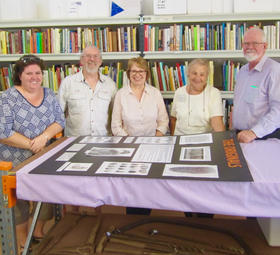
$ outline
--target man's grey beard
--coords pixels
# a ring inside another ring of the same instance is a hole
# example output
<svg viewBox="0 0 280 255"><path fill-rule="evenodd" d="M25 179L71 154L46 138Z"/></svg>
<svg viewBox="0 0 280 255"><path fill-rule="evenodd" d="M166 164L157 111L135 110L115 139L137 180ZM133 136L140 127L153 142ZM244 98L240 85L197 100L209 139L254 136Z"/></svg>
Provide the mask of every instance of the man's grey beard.
<svg viewBox="0 0 280 255"><path fill-rule="evenodd" d="M85 64L84 68L86 71L87 72L93 74L98 72L99 68L100 67L96 67L90 68L86 65Z"/></svg>
<svg viewBox="0 0 280 255"><path fill-rule="evenodd" d="M259 55L255 54L254 55L250 54L244 54L245 59L249 62L257 60L259 57Z"/></svg>

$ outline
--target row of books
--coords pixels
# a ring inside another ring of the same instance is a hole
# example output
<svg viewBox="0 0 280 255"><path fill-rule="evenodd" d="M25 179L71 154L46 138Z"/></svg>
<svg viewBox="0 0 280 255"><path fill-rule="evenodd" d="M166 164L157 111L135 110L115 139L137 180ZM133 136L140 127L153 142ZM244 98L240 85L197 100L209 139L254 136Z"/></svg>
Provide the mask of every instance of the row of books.
<svg viewBox="0 0 280 255"><path fill-rule="evenodd" d="M233 91L234 89L235 84L236 80L236 76L241 66L241 63L237 62L237 64L230 60L226 61L225 61L222 66L223 77L222 84L222 89L225 91Z"/></svg>
<svg viewBox="0 0 280 255"><path fill-rule="evenodd" d="M129 26L125 27L118 27L114 29L108 27L100 28L102 27L94 28L84 28L78 27L74 29L64 28L53 28L39 29L35 28L12 31L8 31L0 30L0 54L15 54L38 53L79 53L88 45L94 45L99 48L103 52L128 52L137 50L137 42L138 38L137 33L137 27L133 26Z"/></svg>
<svg viewBox="0 0 280 255"><path fill-rule="evenodd" d="M69 65L53 65L45 70L43 72L43 86L51 89L55 92L57 92L59 88L61 82L66 76L77 73L80 69L80 67L76 65ZM110 66L103 66L100 68L100 72L112 78L116 83L117 88L121 88L124 84L128 84L128 81L125 70L122 67L122 63L118 62L114 65ZM3 91L13 86L12 75L13 66L11 63L9 66L0 68L0 91Z"/></svg>
<svg viewBox="0 0 280 255"><path fill-rule="evenodd" d="M193 25L174 24L170 26L164 27L149 25L144 25L144 51L187 51L210 50L238 50L242 49L242 42L245 32L248 27L247 23L238 24L240 23L233 24L230 22L224 22L220 24L211 24L207 23L203 26L199 24ZM268 45L268 49L280 49L280 21L276 21L275 25L267 25L263 27ZM257 25L261 27L261 24Z"/></svg>
<svg viewBox="0 0 280 255"><path fill-rule="evenodd" d="M155 62L150 66L151 74L151 79L150 83L162 91L174 91L178 88L182 86L187 85L187 78L188 60L184 64L176 63L173 65L168 65L161 62ZM236 76L242 64L238 62L236 63L230 60L223 62L222 69L222 85L221 87L223 91L233 91L235 84L236 80ZM214 87L214 62L209 60L209 69L208 84Z"/></svg>
<svg viewBox="0 0 280 255"><path fill-rule="evenodd" d="M165 64L162 62L154 62L154 63L150 65L151 75L151 84L152 84L160 90L163 91L174 91L178 88L187 85L188 81L187 77L188 65L188 60L183 63L185 64L175 63L175 65L169 65ZM213 61L209 61L209 71L208 84L212 86L214 85L214 65Z"/></svg>
<svg viewBox="0 0 280 255"><path fill-rule="evenodd" d="M91 44L97 46L102 52L129 52L139 50L138 43L138 28L135 26L123 26L121 27L98 27L54 28L37 28L16 30L12 31L0 30L0 54L52 53L79 53L87 45ZM248 27L247 23L238 23L224 22L220 24L213 24L207 23L204 25L198 24L194 25L174 24L170 26L162 27L144 24L144 51L181 51L204 50L238 50L242 48L241 43L243 39L244 33ZM276 21L275 25L264 25L263 27L268 45L268 49L280 49L280 21Z"/></svg>
<svg viewBox="0 0 280 255"><path fill-rule="evenodd" d="M185 61L183 64L178 62L173 65L169 65L162 62L157 62L149 63L151 76L149 77L148 82L157 88L161 91L174 91L179 87L187 85L188 81L187 77L188 61ZM57 92L61 81L67 76L75 73L79 71L80 67L76 65L64 64L66 65L53 65L44 70L43 79L43 86L50 87L53 91ZM117 62L111 64L100 67L100 71L114 80L118 89L129 83L126 72L122 62ZM223 79L222 80L222 90L227 91L233 91L237 74L241 66L241 64L229 60L224 62L222 66ZM12 86L13 86L12 77L12 72L13 66L11 63L9 66L0 68L0 90L3 91ZM208 84L214 87L214 62L209 60L209 71Z"/></svg>

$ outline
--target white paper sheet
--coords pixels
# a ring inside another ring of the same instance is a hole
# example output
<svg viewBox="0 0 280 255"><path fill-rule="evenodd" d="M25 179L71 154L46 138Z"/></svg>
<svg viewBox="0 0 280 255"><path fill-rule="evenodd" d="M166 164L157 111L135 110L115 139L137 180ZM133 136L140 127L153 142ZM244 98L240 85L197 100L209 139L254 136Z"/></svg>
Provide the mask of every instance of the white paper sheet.
<svg viewBox="0 0 280 255"><path fill-rule="evenodd" d="M132 143L135 137L127 137L124 141L123 143Z"/></svg>
<svg viewBox="0 0 280 255"><path fill-rule="evenodd" d="M162 136L160 137L138 137L135 142L137 144L175 144L176 142L176 136Z"/></svg>
<svg viewBox="0 0 280 255"><path fill-rule="evenodd" d="M98 137L92 136L88 136L84 138L78 143L111 143L118 144L122 137Z"/></svg>
<svg viewBox="0 0 280 255"><path fill-rule="evenodd" d="M141 144L135 154L132 160L132 162L144 162L163 163L170 163L172 158L174 147L174 145L155 145L145 144Z"/></svg>
<svg viewBox="0 0 280 255"><path fill-rule="evenodd" d="M68 161L77 153L75 152L64 152L63 154L56 159L56 161Z"/></svg>
<svg viewBox="0 0 280 255"><path fill-rule="evenodd" d="M80 151L84 146L85 148L86 144L82 144L78 143L80 144L76 143L78 144L74 144L65 151Z"/></svg>
<svg viewBox="0 0 280 255"><path fill-rule="evenodd" d="M179 144L181 145L186 144L200 144L209 143L213 143L213 138L211 133L206 133L208 134L200 134L190 135L182 136L181 135Z"/></svg>

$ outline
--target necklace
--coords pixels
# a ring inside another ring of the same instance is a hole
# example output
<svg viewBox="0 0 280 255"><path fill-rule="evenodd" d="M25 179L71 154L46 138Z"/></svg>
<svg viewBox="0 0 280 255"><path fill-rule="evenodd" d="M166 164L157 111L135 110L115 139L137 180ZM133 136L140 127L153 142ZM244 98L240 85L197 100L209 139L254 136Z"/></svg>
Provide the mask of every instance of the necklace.
<svg viewBox="0 0 280 255"><path fill-rule="evenodd" d="M191 96L189 92L190 91L187 91L188 97L188 126L190 126L190 115L192 111L191 108ZM202 93L203 95L203 107L202 105L203 109L203 113L205 113L205 89L206 89L205 87Z"/></svg>

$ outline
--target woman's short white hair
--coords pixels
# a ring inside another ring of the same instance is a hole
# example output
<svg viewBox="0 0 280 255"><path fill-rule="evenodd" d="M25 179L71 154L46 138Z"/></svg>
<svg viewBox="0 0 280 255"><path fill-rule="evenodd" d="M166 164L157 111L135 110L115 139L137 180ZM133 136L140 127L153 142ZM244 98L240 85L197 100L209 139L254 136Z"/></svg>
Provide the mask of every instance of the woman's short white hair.
<svg viewBox="0 0 280 255"><path fill-rule="evenodd" d="M188 65L188 71L192 69L193 67L193 66L197 65L204 66L206 67L207 75L209 72L209 61L204 59L195 59L191 61Z"/></svg>

